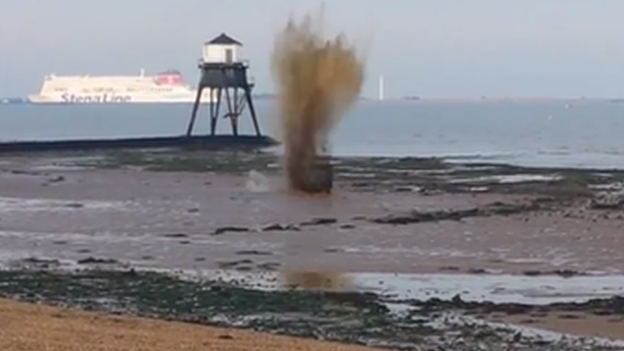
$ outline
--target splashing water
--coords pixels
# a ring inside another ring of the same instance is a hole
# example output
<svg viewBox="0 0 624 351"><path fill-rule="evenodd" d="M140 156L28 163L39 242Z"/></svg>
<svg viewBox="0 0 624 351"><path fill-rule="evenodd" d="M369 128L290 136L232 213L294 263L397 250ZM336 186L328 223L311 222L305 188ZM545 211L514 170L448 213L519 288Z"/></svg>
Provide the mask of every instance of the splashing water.
<svg viewBox="0 0 624 351"><path fill-rule="evenodd" d="M248 178L245 185L246 189L252 192L267 192L270 190L269 185L269 181L266 176L259 172L255 170L250 170L248 174Z"/></svg>

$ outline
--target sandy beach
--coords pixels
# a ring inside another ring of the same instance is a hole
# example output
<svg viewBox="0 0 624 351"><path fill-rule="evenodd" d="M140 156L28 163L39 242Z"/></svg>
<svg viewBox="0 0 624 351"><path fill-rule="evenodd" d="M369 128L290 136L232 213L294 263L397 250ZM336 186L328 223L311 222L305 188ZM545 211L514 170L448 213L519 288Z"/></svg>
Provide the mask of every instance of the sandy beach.
<svg viewBox="0 0 624 351"><path fill-rule="evenodd" d="M284 187L278 160L268 157L254 163L241 156L230 161L202 155L190 161L161 156L149 159L126 155L99 159L15 157L0 164L0 260L4 267L15 270L46 269L129 269L196 272L218 270L259 274L289 270L313 270L356 273L461 274L475 276L510 274L520 277L558 276L572 279L585 276L617 276L624 268L624 218L618 196L622 177L618 172L532 169L516 169L493 165L442 165L430 160L340 160L338 186L331 198L305 198L289 196ZM532 311L500 315L487 310L474 312L483 320L535 327L576 335L624 339L621 316L616 307L610 314L596 315L583 310L572 313L555 309L547 313ZM3 302L2 308L14 311L30 307ZM222 332L200 329L208 338ZM228 163L228 169L220 169L217 163ZM184 333L198 333L194 326ZM180 328L164 324L161 328Z"/></svg>
<svg viewBox="0 0 624 351"><path fill-rule="evenodd" d="M343 351L373 351L377 349L314 340L277 336L240 330L209 327L176 322L169 322L149 319L81 312L77 310L55 308L47 306L22 303L6 300L0 300L0 348L4 350L23 351L37 351L41 350L54 351L88 350L143 351L197 350L236 351L270 350Z"/></svg>

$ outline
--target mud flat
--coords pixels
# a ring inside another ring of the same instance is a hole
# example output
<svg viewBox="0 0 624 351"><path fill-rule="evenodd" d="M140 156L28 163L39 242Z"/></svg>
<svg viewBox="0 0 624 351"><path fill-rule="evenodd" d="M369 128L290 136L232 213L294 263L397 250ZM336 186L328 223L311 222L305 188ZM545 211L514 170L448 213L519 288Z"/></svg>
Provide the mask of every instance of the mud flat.
<svg viewBox="0 0 624 351"><path fill-rule="evenodd" d="M285 195L279 159L270 153L218 152L131 151L125 152L16 156L0 159L0 262L4 268L0 289L5 296L158 317L187 320L209 324L234 325L275 332L392 348L419 349L453 346L453 350L473 350L477 344L492 350L506 349L509 342L518 344L517 350L580 350L583 342L556 334L546 337L542 330L592 337L624 339L620 298L624 284L620 276L624 261L623 171L525 168L503 165L449 163L439 159L352 158L335 160L338 189L332 198L293 199ZM275 281L279 271L299 269L354 273L358 293L336 296L288 291L266 291L260 277ZM224 283L223 276L250 275L236 288ZM211 290L222 291L230 300L217 301ZM336 312L341 322L329 318L336 308L348 311ZM231 312L223 322L223 311L211 312L222 307ZM580 295L584 286L601 288ZM267 311L251 311L258 306L269 306ZM253 319L254 312L271 318ZM247 307L231 307L238 301ZM353 299L367 304L354 306Z"/></svg>

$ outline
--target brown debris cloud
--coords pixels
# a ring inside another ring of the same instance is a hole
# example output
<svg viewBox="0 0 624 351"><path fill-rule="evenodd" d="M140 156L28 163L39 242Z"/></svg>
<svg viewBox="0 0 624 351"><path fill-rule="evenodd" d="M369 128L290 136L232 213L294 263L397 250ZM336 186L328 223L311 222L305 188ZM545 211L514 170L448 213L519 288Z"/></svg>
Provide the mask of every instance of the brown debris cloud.
<svg viewBox="0 0 624 351"><path fill-rule="evenodd" d="M333 173L327 152L327 144L329 133L344 114L356 101L360 93L364 75L364 61L357 56L355 48L348 44L343 33L331 39L324 39L320 23L320 18L314 19L308 15L300 23L296 23L291 19L276 39L272 60L273 71L277 84L279 100L279 125L285 150L285 165L289 189L305 193L330 193L333 181Z"/></svg>
<svg viewBox="0 0 624 351"><path fill-rule="evenodd" d="M313 18L308 15L298 24L292 18L277 37L272 58L273 73L277 84L279 103L279 129L285 149L285 169L290 190L304 194L331 193L333 181L333 170L327 153L329 133L346 112L356 101L360 93L364 77L364 62L358 56L354 47L348 44L343 33L331 39L325 39L322 32L322 18ZM328 272L286 272L284 278L286 285L309 290L340 290L349 289L351 285L348 279L338 273Z"/></svg>

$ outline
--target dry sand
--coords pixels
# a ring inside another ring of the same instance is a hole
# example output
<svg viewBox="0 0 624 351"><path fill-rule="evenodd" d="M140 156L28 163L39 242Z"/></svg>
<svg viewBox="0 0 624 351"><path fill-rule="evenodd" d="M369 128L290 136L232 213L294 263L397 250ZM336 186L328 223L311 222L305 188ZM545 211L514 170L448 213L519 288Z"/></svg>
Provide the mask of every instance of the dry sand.
<svg viewBox="0 0 624 351"><path fill-rule="evenodd" d="M0 350L15 351L113 351L170 351L177 350L244 351L262 350L283 351L301 350L310 351L374 351L372 348L345 345L334 343L265 334L241 330L217 328L183 323L122 316L113 316L24 303L0 299Z"/></svg>

